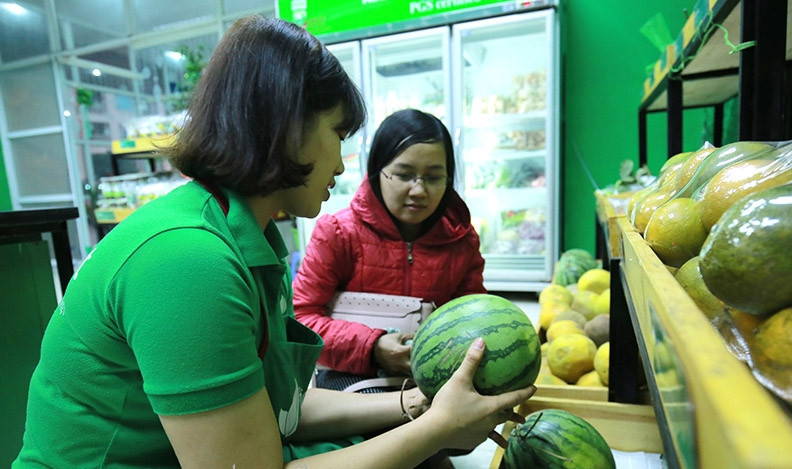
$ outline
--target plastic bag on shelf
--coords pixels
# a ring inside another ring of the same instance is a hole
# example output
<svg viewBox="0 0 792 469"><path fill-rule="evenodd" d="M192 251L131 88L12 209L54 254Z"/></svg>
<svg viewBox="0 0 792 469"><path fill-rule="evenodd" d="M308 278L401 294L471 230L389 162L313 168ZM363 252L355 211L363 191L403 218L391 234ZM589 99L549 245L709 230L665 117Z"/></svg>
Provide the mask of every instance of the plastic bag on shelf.
<svg viewBox="0 0 792 469"><path fill-rule="evenodd" d="M668 159L661 169L656 180L644 189L637 191L633 196L628 204L628 213L631 222L639 233L643 233L651 215L657 208L677 194L685 185L687 181L691 178L702 161L716 149L711 143L705 142L703 146L694 152L686 152L680 153Z"/></svg>
<svg viewBox="0 0 792 469"><path fill-rule="evenodd" d="M698 254L711 228L727 208L742 196L792 180L790 143L781 142L772 143L756 142L734 142L713 151L697 162L692 155L669 182L673 191L663 192L670 195L651 212L643 233L646 242L666 265L677 268Z"/></svg>

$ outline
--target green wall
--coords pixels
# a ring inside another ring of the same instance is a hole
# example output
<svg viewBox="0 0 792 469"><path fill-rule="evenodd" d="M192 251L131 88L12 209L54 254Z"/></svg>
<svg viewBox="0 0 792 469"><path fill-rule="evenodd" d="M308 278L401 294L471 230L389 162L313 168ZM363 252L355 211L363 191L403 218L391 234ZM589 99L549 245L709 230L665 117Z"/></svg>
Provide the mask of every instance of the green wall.
<svg viewBox="0 0 792 469"><path fill-rule="evenodd" d="M581 158L599 188L617 181L620 162L626 158L638 162L638 110L642 95L647 65L654 64L661 52L640 32L641 27L658 13L662 15L674 39L686 21L685 10L692 11L696 0L667 0L659 2L626 2L615 0L562 0L563 25L562 85L564 90L562 145L562 249L581 248L594 252L595 234L595 209L594 188L581 163ZM653 113L648 116L648 165L655 175L667 156L665 113ZM685 110L683 118L683 152L701 147L704 121L712 118L712 109Z"/></svg>
<svg viewBox="0 0 792 469"><path fill-rule="evenodd" d="M12 205L11 201L7 175L4 163L2 149L2 145L0 145L0 211L6 211L12 209Z"/></svg>

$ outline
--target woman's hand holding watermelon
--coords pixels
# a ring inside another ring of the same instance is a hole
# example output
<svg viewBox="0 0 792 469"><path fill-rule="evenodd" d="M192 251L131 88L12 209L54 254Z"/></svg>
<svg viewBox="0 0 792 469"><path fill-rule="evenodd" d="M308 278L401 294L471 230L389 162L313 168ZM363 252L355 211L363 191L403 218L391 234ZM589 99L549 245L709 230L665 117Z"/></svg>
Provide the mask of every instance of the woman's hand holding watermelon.
<svg viewBox="0 0 792 469"><path fill-rule="evenodd" d="M413 338L413 334L391 333L380 336L374 344L373 351L374 358L380 367L389 375L396 375L409 376L411 373L410 363L411 345L406 345L405 342Z"/></svg>
<svg viewBox="0 0 792 469"><path fill-rule="evenodd" d="M526 388L493 396L482 396L474 388L473 377L483 356L485 345L483 339L476 339L468 350L463 362L447 383L442 386L433 400L431 408L424 414L424 419L435 419L441 427L446 448L471 449L485 441L494 428L508 419L520 423L525 419L513 412L513 408L531 397L536 390L535 385Z"/></svg>

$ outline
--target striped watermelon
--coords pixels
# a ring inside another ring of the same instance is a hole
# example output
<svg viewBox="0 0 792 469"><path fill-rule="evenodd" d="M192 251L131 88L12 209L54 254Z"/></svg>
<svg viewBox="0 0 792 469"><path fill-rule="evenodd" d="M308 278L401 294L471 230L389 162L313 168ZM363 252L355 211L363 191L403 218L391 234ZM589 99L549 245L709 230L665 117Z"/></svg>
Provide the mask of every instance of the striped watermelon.
<svg viewBox="0 0 792 469"><path fill-rule="evenodd" d="M419 388L427 397L432 398L459 366L472 342L481 336L486 344L484 356L474 377L474 384L478 392L484 395L493 395L526 387L534 383L541 365L541 353L539 340L535 330L525 313L510 301L498 296L486 294L475 294L457 298L439 307L419 328L415 335L412 347L411 358L413 376Z"/></svg>
<svg viewBox="0 0 792 469"><path fill-rule="evenodd" d="M532 413L526 419L525 423L516 426L508 438L508 445L505 451L500 469L519 469L530 468L563 469L582 468L615 469L615 461L611 450L606 441L594 427L583 419L567 411L556 409L547 409Z"/></svg>

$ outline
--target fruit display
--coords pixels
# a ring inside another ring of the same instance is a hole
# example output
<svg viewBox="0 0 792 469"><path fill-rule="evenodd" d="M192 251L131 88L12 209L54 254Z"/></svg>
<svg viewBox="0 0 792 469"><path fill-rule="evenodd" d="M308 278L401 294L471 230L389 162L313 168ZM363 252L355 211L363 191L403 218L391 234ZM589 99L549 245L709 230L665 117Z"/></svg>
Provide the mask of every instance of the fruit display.
<svg viewBox="0 0 792 469"><path fill-rule="evenodd" d="M583 250L575 249L566 252L560 256L584 261L589 268L585 269L576 264L575 271L576 283L565 285L554 283L543 289L539 295L540 312L539 319L541 347L543 359L537 384L557 384L559 380L565 384L602 387L607 386L609 361L610 307L610 272L600 268L592 256ZM570 268L559 262L561 268Z"/></svg>
<svg viewBox="0 0 792 469"><path fill-rule="evenodd" d="M525 422L515 427L508 438L500 469L549 468L567 469L579 468L615 469L616 465L613 454L606 440L593 426L584 419L570 412L559 409L547 409L528 414Z"/></svg>
<svg viewBox="0 0 792 469"><path fill-rule="evenodd" d="M792 330L783 319L792 305L792 259L786 250L792 235L792 142L773 143L745 141L732 143L718 148L708 146L697 151L675 155L664 165L656 182L632 195L628 204L628 219L721 336L730 353L748 365L757 380L779 397L792 404L792 367L781 359L778 350L787 350Z"/></svg>
<svg viewBox="0 0 792 469"><path fill-rule="evenodd" d="M425 396L432 398L459 366L472 342L479 337L484 339L486 346L483 358L474 376L474 385L478 392L485 395L492 395L523 388L533 384L539 373L541 361L540 343L536 331L527 315L512 302L499 296L487 294L474 294L460 297L442 305L420 326L414 337L411 354L412 373L416 383Z"/></svg>

